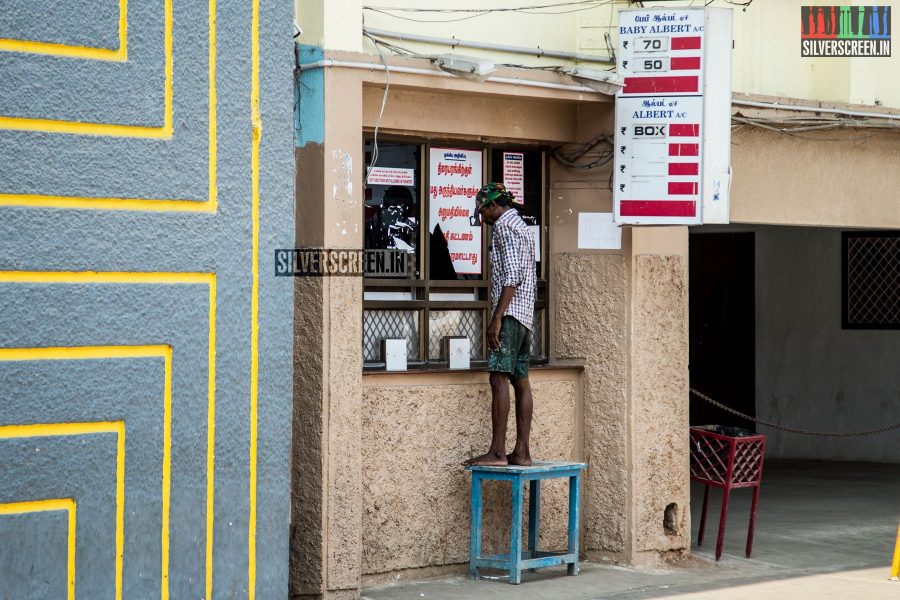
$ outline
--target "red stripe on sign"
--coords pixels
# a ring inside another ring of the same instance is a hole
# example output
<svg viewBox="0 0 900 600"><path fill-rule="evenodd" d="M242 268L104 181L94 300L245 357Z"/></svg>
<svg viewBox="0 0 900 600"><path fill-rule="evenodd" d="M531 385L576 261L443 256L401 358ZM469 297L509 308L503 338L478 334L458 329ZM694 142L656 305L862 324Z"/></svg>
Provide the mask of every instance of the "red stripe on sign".
<svg viewBox="0 0 900 600"><path fill-rule="evenodd" d="M696 36L694 37L675 37L671 38L671 50L676 50L701 49L701 37Z"/></svg>
<svg viewBox="0 0 900 600"><path fill-rule="evenodd" d="M648 200L643 201L635 200L624 200L620 202L620 216L625 217L635 217L639 216L652 217L696 217L696 201L682 201Z"/></svg>
<svg viewBox="0 0 900 600"><path fill-rule="evenodd" d="M669 124L669 136L677 136L694 137L699 136L699 124Z"/></svg>
<svg viewBox="0 0 900 600"><path fill-rule="evenodd" d="M699 175L699 163L668 163L668 175Z"/></svg>
<svg viewBox="0 0 900 600"><path fill-rule="evenodd" d="M673 195L697 195L699 186L697 182L668 182L668 194Z"/></svg>
<svg viewBox="0 0 900 600"><path fill-rule="evenodd" d="M695 70L700 69L700 57L671 57L671 70Z"/></svg>
<svg viewBox="0 0 900 600"><path fill-rule="evenodd" d="M669 144L669 156L699 156L699 144Z"/></svg>
<svg viewBox="0 0 900 600"><path fill-rule="evenodd" d="M651 94L666 93L699 92L699 78L696 76L668 76L666 77L626 77L624 80L624 87L623 94Z"/></svg>

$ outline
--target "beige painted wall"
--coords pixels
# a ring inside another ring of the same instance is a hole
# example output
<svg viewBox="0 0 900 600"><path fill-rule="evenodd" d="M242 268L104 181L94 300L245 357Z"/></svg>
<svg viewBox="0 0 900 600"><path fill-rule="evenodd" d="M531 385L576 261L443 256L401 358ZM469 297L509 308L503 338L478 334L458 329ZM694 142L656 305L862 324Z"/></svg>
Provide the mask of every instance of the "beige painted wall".
<svg viewBox="0 0 900 600"><path fill-rule="evenodd" d="M346 372L360 373L362 368L362 321L345 315L360 314L362 283L359 278L346 277L298 278L295 290L294 370L299 374L294 383L292 511L290 590L292 597L341 599L358 597L360 575L362 499L361 492L360 433L361 377L346 377ZM325 102L325 144L310 142L296 151L297 188L296 211L297 245L349 248L362 248L362 192L359 185L362 150L362 132L359 121L362 110L362 88L352 74L344 71L326 71L324 79L326 98L340 95L342 103Z"/></svg>
<svg viewBox="0 0 900 600"><path fill-rule="evenodd" d="M731 222L736 223L892 228L900 227L897 192L900 187L900 137L896 133L868 132L859 130L812 133L799 137L745 127L736 131L732 138L732 159L734 171L731 199Z"/></svg>
<svg viewBox="0 0 900 600"><path fill-rule="evenodd" d="M900 107L900 82L895 75L900 67L900 56L881 58L801 58L800 53L799 26L800 5L832 5L829 0L758 0L745 10L734 8L734 37L733 90L737 92L836 102ZM362 2L341 0L332 4L342 6L350 17L357 8L363 16L367 27L448 38L452 37L503 44L607 56L604 33L610 32L614 47L617 43L618 10L627 6L625 2L616 2L582 11L543 16L519 13L496 13L456 22L438 23L414 23L362 8ZM334 45L327 48L344 49L360 48L374 54L376 48L367 40L363 41L355 19L335 20ZM563 64L568 61L458 48L456 53L493 58L495 62L543 66ZM397 43L425 55L450 52L447 46L409 42ZM394 13L418 19L457 19L465 14ZM690 0L670 2L643 2L646 7L690 6ZM413 5L422 8L446 8L447 4L438 0L423 0ZM485 2L470 0L454 3L457 8L484 8ZM300 8L305 0L298 0L299 21L304 21ZM900 6L896 0L887 0L884 4ZM314 14L306 19L315 23ZM607 68L602 64L595 64L595 68ZM718 1L714 6L728 7Z"/></svg>
<svg viewBox="0 0 900 600"><path fill-rule="evenodd" d="M490 389L487 372L469 372L442 374L371 374L363 376L362 436L363 491L362 574L373 575L414 568L434 567L468 562L469 543L469 476L460 463L467 458L484 452L490 444ZM536 369L531 372L534 400L532 455L542 460L579 460L581 456L581 414L582 394L580 369ZM486 553L499 553L508 548L510 499L509 484L487 483L485 487L484 548ZM541 546L549 549L566 547L567 483L561 480L542 485ZM507 447L511 449L515 438L514 415L510 413Z"/></svg>
<svg viewBox="0 0 900 600"><path fill-rule="evenodd" d="M584 490L584 550L589 558L630 562L657 560L662 551L688 552L686 453L677 432L686 428L686 343L686 228L626 229L621 250L587 252L576 248L578 210L610 211L609 166L587 173L570 171L550 162L549 205L551 357L583 362L583 370L561 369L536 370L534 452L542 458L584 458L589 464ZM305 517L295 519L295 592L311 597L354 598L360 581L375 581L400 571L458 564L467 560L468 483L458 463L488 444L489 392L485 373L362 375L358 341L361 311L361 290L347 282L311 282L312 290L299 285L300 303L323 305L323 311L297 320L297 368L310 376L298 381L295 452L302 466L295 480L295 509ZM446 89L435 89L434 78L421 76L394 79L381 131L439 139L558 143L589 140L612 129L613 105L596 95L577 103L578 95L563 93L554 100L547 91L504 86L473 92L469 82L449 81ZM301 223L298 238L328 245L362 243L352 226L347 235L334 223L359 217L361 130L374 125L386 78L382 72L330 68L326 70L326 144L298 150L298 202L317 197L309 228ZM565 489L549 486L542 539L547 545L562 546ZM506 493L489 491L488 548L497 547L508 533ZM662 527L662 511L673 502L680 510L680 530L667 536ZM645 433L669 432L660 439L660 454L640 445Z"/></svg>

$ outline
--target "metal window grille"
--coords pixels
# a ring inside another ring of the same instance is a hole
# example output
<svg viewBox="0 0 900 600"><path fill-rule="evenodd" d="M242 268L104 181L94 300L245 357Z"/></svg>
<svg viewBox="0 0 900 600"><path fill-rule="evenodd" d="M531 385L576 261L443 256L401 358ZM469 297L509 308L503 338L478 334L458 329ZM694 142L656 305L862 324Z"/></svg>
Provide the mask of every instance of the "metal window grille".
<svg viewBox="0 0 900 600"><path fill-rule="evenodd" d="M463 336L468 337L471 343L471 349L470 356L471 360L485 360L483 347L485 338L484 327L484 310L430 310L429 315L429 359L433 361L440 360L441 342L442 338L448 336Z"/></svg>
<svg viewBox="0 0 900 600"><path fill-rule="evenodd" d="M900 233L890 232L844 232L843 241L843 328L848 329L900 329Z"/></svg>
<svg viewBox="0 0 900 600"><path fill-rule="evenodd" d="M447 336L467 336L471 341L471 358L473 362L483 362L487 356L485 332L489 314L487 267L483 278L445 280L430 272L428 231L420 227L418 233L405 242L417 248L417 271L414 279L368 279L364 281L363 357L365 370L381 367L380 342L386 338L406 339L409 362L417 367L441 366L441 340ZM529 223L543 224L546 214L545 183L546 153L523 150L534 160L530 172L536 178L524 192L539 202L528 212ZM414 198L418 220L424 225L429 214L429 198L423 187L427 185L427 166L422 157L427 156L428 144L418 143L413 165L408 151L405 155L405 167L413 166L417 175ZM548 352L544 346L547 341L547 296L546 281L539 278L532 349L533 362L546 362ZM502 149L487 152L485 173L493 173L501 168L491 179L498 180L502 174ZM398 138L393 142L385 142L384 152L391 146L407 147L415 143ZM375 201L366 204L366 215L369 220L375 220ZM378 241L372 232L367 232L366 247L378 246ZM448 296L453 293L471 293L472 299L456 300ZM486 247L490 236L483 236L483 259L487 262ZM538 264L538 276L542 276L546 261ZM387 191L372 185L372 194ZM382 211L378 216L382 225L387 222ZM366 153L371 150L371 142L366 140ZM435 294L448 297L435 298Z"/></svg>
<svg viewBox="0 0 900 600"><path fill-rule="evenodd" d="M407 345L407 360L411 362L420 361L419 325L419 312L414 310L364 310L364 326L363 353L365 362L380 362L384 359L380 355L380 343L382 339L391 338L399 338L406 339Z"/></svg>

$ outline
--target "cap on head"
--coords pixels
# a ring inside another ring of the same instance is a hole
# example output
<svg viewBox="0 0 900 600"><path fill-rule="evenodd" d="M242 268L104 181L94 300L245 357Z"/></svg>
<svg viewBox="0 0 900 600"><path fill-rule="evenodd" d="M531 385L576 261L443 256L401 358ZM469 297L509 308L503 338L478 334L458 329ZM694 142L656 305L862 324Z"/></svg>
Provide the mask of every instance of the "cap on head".
<svg viewBox="0 0 900 600"><path fill-rule="evenodd" d="M480 206L485 206L497 201L501 205L508 205L512 203L514 198L513 194L507 190L504 184L497 182L493 182L485 185L480 189L476 196L476 202Z"/></svg>

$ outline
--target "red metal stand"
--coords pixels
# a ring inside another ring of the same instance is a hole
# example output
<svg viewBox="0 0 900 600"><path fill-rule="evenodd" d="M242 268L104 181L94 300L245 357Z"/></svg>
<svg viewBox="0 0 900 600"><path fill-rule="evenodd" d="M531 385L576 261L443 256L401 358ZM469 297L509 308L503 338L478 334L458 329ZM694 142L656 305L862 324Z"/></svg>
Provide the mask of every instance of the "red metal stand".
<svg viewBox="0 0 900 600"><path fill-rule="evenodd" d="M753 435L742 437L734 437L714 432L711 426L690 428L690 441L691 447L690 458L691 480L705 484L704 496L698 538L698 545L702 545L705 530L708 500L711 486L723 489L723 498L720 516L715 557L717 561L721 558L723 547L728 505L731 490L735 488L754 488L746 547L746 557L750 557L752 550L754 530L761 482L766 439L764 435Z"/></svg>

